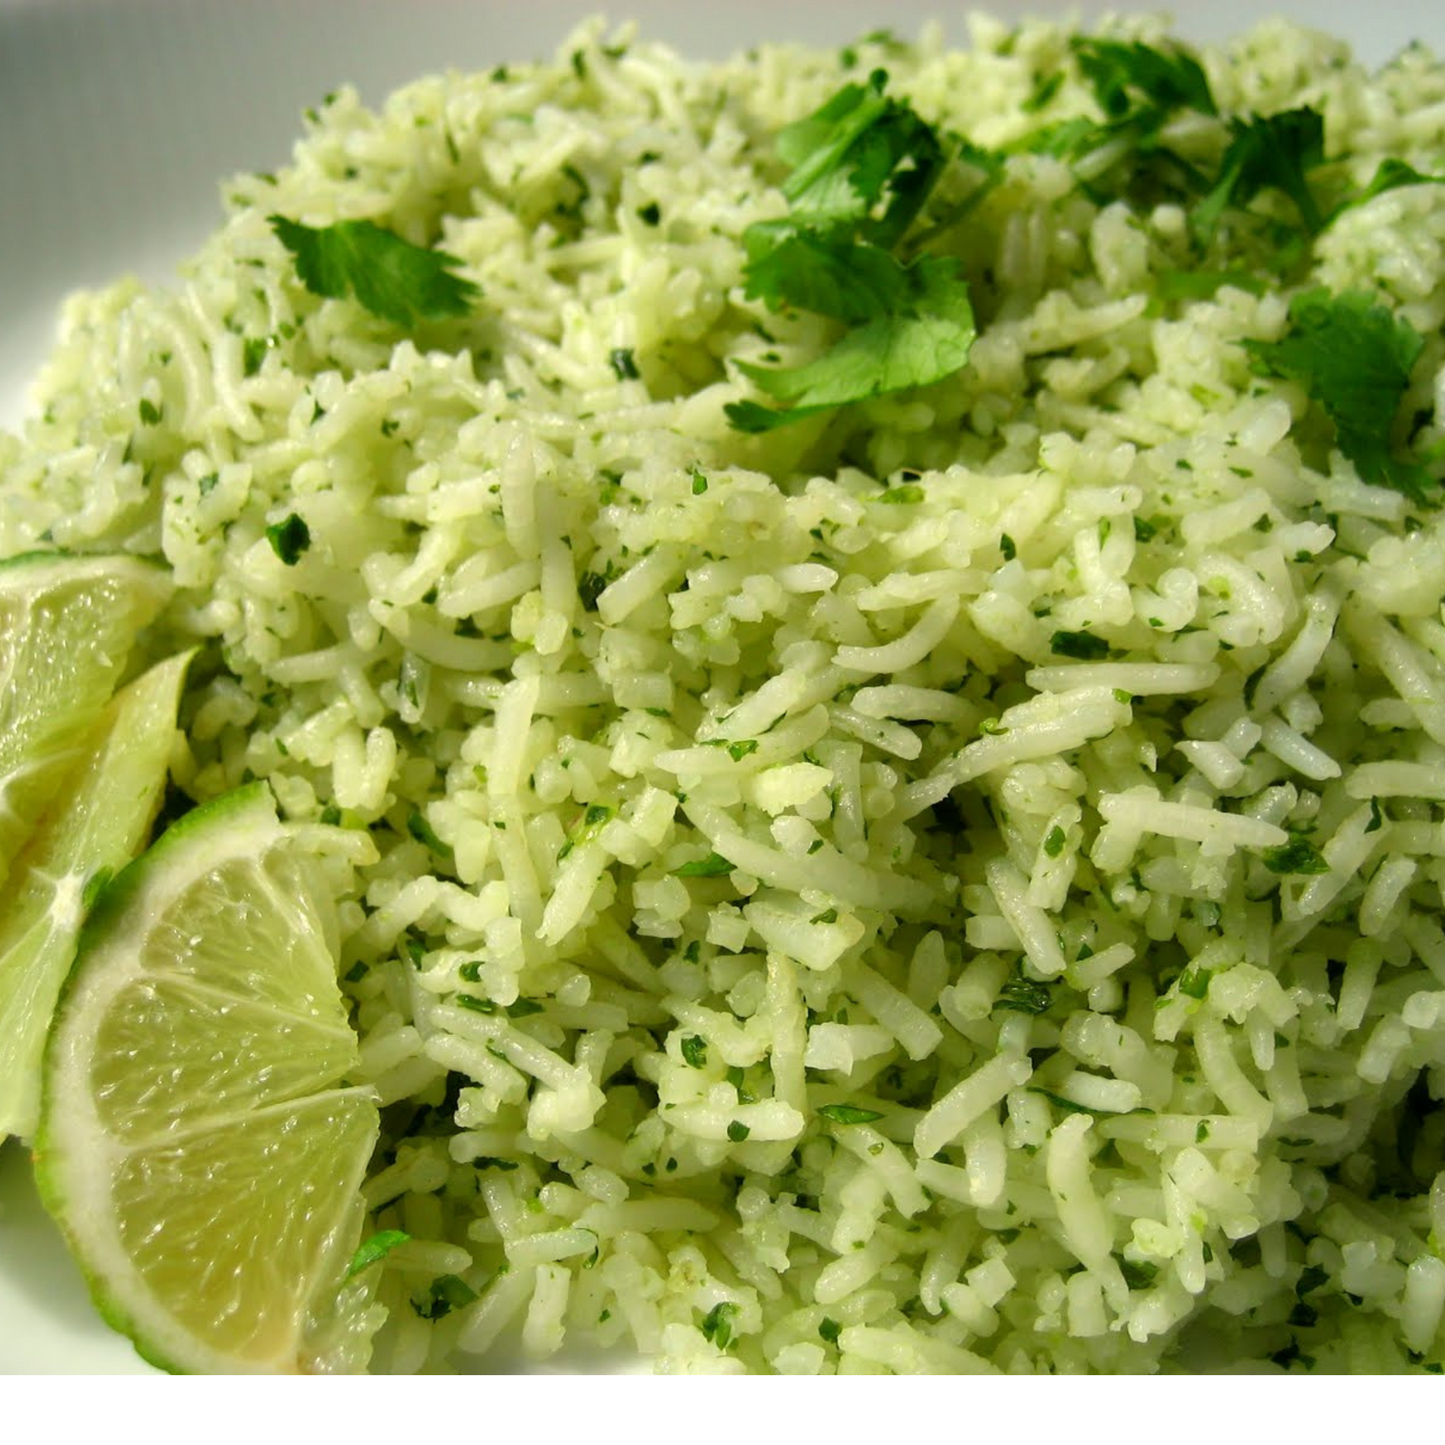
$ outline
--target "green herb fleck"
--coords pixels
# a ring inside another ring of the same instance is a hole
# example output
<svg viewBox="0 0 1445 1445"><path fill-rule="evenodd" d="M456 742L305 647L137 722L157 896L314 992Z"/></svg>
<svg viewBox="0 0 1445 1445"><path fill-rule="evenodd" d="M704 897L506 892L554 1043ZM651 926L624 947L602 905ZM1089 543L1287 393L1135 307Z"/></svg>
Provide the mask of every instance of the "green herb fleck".
<svg viewBox="0 0 1445 1445"><path fill-rule="evenodd" d="M409 1241L412 1236L401 1230L389 1229L374 1233L360 1245L351 1259L346 1275L348 1279L382 1259L398 1246Z"/></svg>
<svg viewBox="0 0 1445 1445"><path fill-rule="evenodd" d="M1327 873L1330 865L1310 840L1301 833L1291 832L1288 843L1262 849L1261 857L1267 868L1274 873L1312 875Z"/></svg>
<svg viewBox="0 0 1445 1445"><path fill-rule="evenodd" d="M309 529L303 518L293 511L283 521L266 526L265 534L275 554L285 566L294 566L312 543Z"/></svg>
<svg viewBox="0 0 1445 1445"><path fill-rule="evenodd" d="M1107 658L1110 648L1106 641L1086 631L1061 631L1053 632L1050 643L1051 651L1054 655L1064 656L1079 660L1095 661Z"/></svg>
<svg viewBox="0 0 1445 1445"><path fill-rule="evenodd" d="M850 1125L871 1123L880 1119L884 1116L878 1112L845 1104L821 1105L817 1111L820 1116L838 1125Z"/></svg>
<svg viewBox="0 0 1445 1445"><path fill-rule="evenodd" d="M619 348L609 351L609 362L618 380L631 380L638 379L640 374L636 366L634 353L631 349Z"/></svg>
<svg viewBox="0 0 1445 1445"><path fill-rule="evenodd" d="M463 1307L477 1298L476 1292L457 1275L444 1275L434 1280L426 1297L420 1301L413 1299L413 1307L422 1318L432 1320L443 1318L454 1309Z"/></svg>
<svg viewBox="0 0 1445 1445"><path fill-rule="evenodd" d="M725 1301L717 1304L709 1311L703 1320L700 1329L705 1338L720 1350L726 1350L733 1337L733 1321L738 1311L738 1305Z"/></svg>
<svg viewBox="0 0 1445 1445"><path fill-rule="evenodd" d="M704 858L686 863L674 870L674 876L682 878L699 877L707 878L721 876L731 872L734 866L720 854L714 851L710 853Z"/></svg>
<svg viewBox="0 0 1445 1445"><path fill-rule="evenodd" d="M1043 1014L1051 1004L1052 994L1048 985L1025 977L1021 971L1016 970L1014 974L1002 984L994 1004L995 1009L1003 1009L1035 1015Z"/></svg>

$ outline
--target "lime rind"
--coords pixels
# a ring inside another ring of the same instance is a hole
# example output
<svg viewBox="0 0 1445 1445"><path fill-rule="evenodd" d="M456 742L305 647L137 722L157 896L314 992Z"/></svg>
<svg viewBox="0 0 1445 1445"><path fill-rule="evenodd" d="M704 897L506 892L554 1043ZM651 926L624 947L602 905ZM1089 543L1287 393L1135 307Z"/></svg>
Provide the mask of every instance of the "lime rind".
<svg viewBox="0 0 1445 1445"><path fill-rule="evenodd" d="M363 1293L346 1286L345 1274L365 1217L360 1189L380 1127L374 1094L346 1083L358 1056L336 979L318 877L288 863L271 877L293 880L307 897L277 897L264 867L273 858L294 859L297 850L264 784L255 784L192 811L104 888L86 925L46 1051L44 1108L35 1153L40 1194L68 1239L104 1318L134 1341L141 1356L169 1371L323 1371L364 1366L374 1321ZM308 936L296 947L311 954L311 972L292 968L294 995L283 1009L263 986L243 1001L245 977L211 985L174 950L175 942L191 904L230 891L250 872L256 893L229 914L204 907L196 941L228 927L234 936L277 912ZM247 1052L263 1033L267 1014L302 1029L294 1043L317 1054L300 1070L267 1070L273 1058ZM139 1053L127 1026L106 1034L135 1001L159 990L161 1011L144 1030L148 1048ZM187 1068L210 1050L235 1054L218 1088ZM127 1129L118 1111L131 1106L150 1119L144 1128ZM236 1037L226 1038L226 1017L237 1019ZM146 1103L147 1090L168 1100Z"/></svg>

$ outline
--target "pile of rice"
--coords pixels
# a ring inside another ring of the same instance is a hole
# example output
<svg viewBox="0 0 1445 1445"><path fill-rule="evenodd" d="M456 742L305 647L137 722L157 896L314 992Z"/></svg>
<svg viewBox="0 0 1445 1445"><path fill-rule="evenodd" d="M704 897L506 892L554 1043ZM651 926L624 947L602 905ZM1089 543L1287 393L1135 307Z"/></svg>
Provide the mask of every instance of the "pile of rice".
<svg viewBox="0 0 1445 1445"><path fill-rule="evenodd" d="M195 800L265 777L289 819L336 824L329 846L356 865L342 907L341 973L385 1126L366 1192L375 1227L410 1235L377 1269L377 1370L474 1368L613 1346L672 1371L1144 1371L1230 1365L1360 1372L1440 1368L1445 1287L1445 622L1445 517L1359 480L1295 385L1259 379L1239 341L1282 334L1289 296L1275 288L1161 305L1160 274L1188 262L1184 213L1092 200L1062 160L1017 155L957 241L982 322L970 365L953 379L754 438L729 427L722 405L752 394L730 358L815 351L823 324L744 300L742 231L783 211L775 132L880 65L926 120L997 147L1041 122L1020 108L1053 70L1066 77L1041 118L1095 111L1059 27L974 21L971 49L872 38L840 54L778 47L708 66L594 24L547 63L421 80L371 113L347 90L326 99L284 172L230 183L225 223L170 292L128 284L73 299L32 422L0 440L0 548L126 549L166 558L181 589L139 662L197 642L176 783ZM1320 109L1332 151L1361 185L1385 155L1442 170L1445 68L1415 49L1371 77L1333 40L1275 25L1201 58L1223 110ZM1371 290L1427 339L1407 404L1423 449L1445 438L1445 190L1417 185L1347 212L1316 241L1308 283ZM482 293L475 317L428 326L420 346L355 305L308 294L266 219L277 212L314 225L363 216L454 255ZM1328 871L1276 874L1264 853L1304 834ZM265 532L296 514L311 546L287 566ZM1103 638L1109 659L1057 656L1058 631ZM1110 33L1160 40L1160 24L1133 20Z"/></svg>

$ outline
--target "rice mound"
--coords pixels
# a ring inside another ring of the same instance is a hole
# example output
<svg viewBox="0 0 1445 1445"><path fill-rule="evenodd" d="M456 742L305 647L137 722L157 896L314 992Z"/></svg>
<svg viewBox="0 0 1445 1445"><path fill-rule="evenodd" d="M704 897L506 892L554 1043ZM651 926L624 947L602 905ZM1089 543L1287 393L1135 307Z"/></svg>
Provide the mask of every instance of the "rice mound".
<svg viewBox="0 0 1445 1445"><path fill-rule="evenodd" d="M385 1131L365 1193L376 1227L410 1235L373 1272L387 1316L372 1367L402 1372L635 1350L666 1371L892 1372L1440 1369L1445 1292L1445 832L1445 518L1360 478L1310 418L1301 388L1257 376L1239 340L1282 333L1289 295L1224 286L1206 301L1162 305L1159 280L1188 243L1180 209L1092 199L1060 159L1017 155L956 242L984 321L968 368L950 380L754 438L730 429L721 407L749 393L730 360L815 343L817 318L775 316L742 295L743 230L782 211L772 136L878 65L927 119L997 147L1039 122L1020 107L1067 57L1067 29L977 20L969 49L875 37L841 54L772 46L718 66L591 24L548 63L420 80L371 113L350 90L327 97L285 171L228 183L225 222L170 291L130 283L73 298L31 422L0 440L0 550L122 548L167 559L180 590L139 661L196 643L176 781L195 800L265 777L285 814L343 865L341 969ZM1415 48L1372 77L1335 41L1276 24L1201 56L1216 95L1235 112L1318 107L1340 162L1363 183L1385 155L1441 169L1445 68ZM1437 187L1406 187L1346 213L1317 239L1310 282L1377 292L1426 339L1410 398L1425 446L1445 440L1445 204ZM308 294L266 219L276 212L315 226L362 216L453 254L482 291L477 313L405 341L353 303ZM1304 836L1321 871L1274 872L1267 856ZM296 516L311 544L288 565L267 533ZM1092 104L1072 71L1048 104L1064 115ZM1083 632L1108 655L1060 656L1057 636ZM1127 21L1110 33L1158 40L1160 22Z"/></svg>

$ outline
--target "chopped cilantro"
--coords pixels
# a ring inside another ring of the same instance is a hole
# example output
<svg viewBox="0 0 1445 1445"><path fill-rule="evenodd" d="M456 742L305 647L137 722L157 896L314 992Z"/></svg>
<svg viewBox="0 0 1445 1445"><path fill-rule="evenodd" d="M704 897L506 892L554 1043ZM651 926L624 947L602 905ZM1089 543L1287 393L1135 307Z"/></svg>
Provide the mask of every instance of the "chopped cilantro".
<svg viewBox="0 0 1445 1445"><path fill-rule="evenodd" d="M143 397L139 402L138 413L141 423L148 426L155 426L162 420L162 410L148 399Z"/></svg>
<svg viewBox="0 0 1445 1445"><path fill-rule="evenodd" d="M579 576L577 584L579 598L585 611L596 611L598 597L611 581L611 563L606 574L588 570Z"/></svg>
<svg viewBox="0 0 1445 1445"><path fill-rule="evenodd" d="M700 1326L701 1331L705 1338L720 1350L725 1350L731 1342L733 1335L733 1321L738 1311L738 1305L725 1301L717 1304L707 1313Z"/></svg>
<svg viewBox="0 0 1445 1445"><path fill-rule="evenodd" d="M459 1006L472 1011L488 1015L496 1014L498 1005L492 1000L465 993L458 993L453 996L452 1001Z"/></svg>
<svg viewBox="0 0 1445 1445"><path fill-rule="evenodd" d="M1066 835L1062 827L1055 825L1046 836L1043 842L1043 852L1050 858L1058 858L1066 843Z"/></svg>
<svg viewBox="0 0 1445 1445"><path fill-rule="evenodd" d="M870 1123L880 1119L884 1116L879 1112L844 1104L821 1105L817 1112L821 1116L836 1124L849 1125Z"/></svg>
<svg viewBox="0 0 1445 1445"><path fill-rule="evenodd" d="M1149 1288L1157 1277L1159 1270L1157 1265L1149 1261L1135 1261L1122 1256L1116 1256L1120 1271L1128 1288L1132 1290L1141 1290Z"/></svg>
<svg viewBox="0 0 1445 1445"><path fill-rule="evenodd" d="M818 1334L826 1343L836 1345L842 1332L842 1324L828 1317L824 1317L820 1322L818 1328Z"/></svg>
<svg viewBox="0 0 1445 1445"><path fill-rule="evenodd" d="M727 1136L729 1140L736 1143L745 1141L750 1136L750 1127L734 1119L727 1124Z"/></svg>
<svg viewBox="0 0 1445 1445"><path fill-rule="evenodd" d="M281 522L268 525L265 532L267 539L276 555L285 566L294 566L311 545L310 531L304 519L293 512Z"/></svg>
<svg viewBox="0 0 1445 1445"><path fill-rule="evenodd" d="M1055 631L1051 637L1050 646L1052 654L1088 661L1097 661L1107 657L1110 650L1109 645L1105 640L1085 631Z"/></svg>
<svg viewBox="0 0 1445 1445"><path fill-rule="evenodd" d="M1035 1015L1041 1014L1049 1008L1053 996L1048 985L1027 978L1017 969L1014 974L1002 984L993 1007Z"/></svg>
<svg viewBox="0 0 1445 1445"><path fill-rule="evenodd" d="M389 1229L374 1233L359 1246L349 1264L346 1277L351 1277L382 1259L398 1246L409 1241L412 1236L401 1230Z"/></svg>
<svg viewBox="0 0 1445 1445"><path fill-rule="evenodd" d="M346 220L315 229L279 215L267 217L275 234L294 257L298 276L307 289L320 296L338 299L352 297L371 313L405 330L422 322L467 316L480 292L476 284L453 273L462 262L448 253L417 246L368 220Z"/></svg>
<svg viewBox="0 0 1445 1445"><path fill-rule="evenodd" d="M674 870L674 875L681 878L698 877L719 877L732 871L733 865L725 858L716 852L711 852L704 858L686 863Z"/></svg>
<svg viewBox="0 0 1445 1445"><path fill-rule="evenodd" d="M476 1291L457 1275L442 1275L434 1280L427 1295L421 1300L413 1299L413 1308L423 1319L434 1320L444 1317L454 1309L463 1307L477 1298Z"/></svg>
<svg viewBox="0 0 1445 1445"><path fill-rule="evenodd" d="M1260 855L1267 868L1276 874L1294 874L1313 875L1329 872L1329 864L1310 840L1301 833L1291 833L1289 841L1284 844L1263 849Z"/></svg>
<svg viewBox="0 0 1445 1445"><path fill-rule="evenodd" d="M1042 1087L1030 1085L1027 1091L1041 1096L1066 1114L1098 1114L1100 1111Z"/></svg>
<svg viewBox="0 0 1445 1445"><path fill-rule="evenodd" d="M701 1036L693 1035L682 1038L680 1049L685 1062L694 1069L701 1069L705 1067L707 1060L707 1042Z"/></svg>
<svg viewBox="0 0 1445 1445"><path fill-rule="evenodd" d="M700 495L706 492L708 488L708 477L698 468L694 467L691 472L691 490L693 495Z"/></svg>
<svg viewBox="0 0 1445 1445"><path fill-rule="evenodd" d="M544 1012L544 1005L534 1000L526 998L519 998L505 1007L505 1012L510 1019L518 1019L538 1014Z"/></svg>
<svg viewBox="0 0 1445 1445"><path fill-rule="evenodd" d="M1211 970L1192 965L1184 971L1179 978L1178 983L1179 992L1192 998L1202 1000L1207 996L1211 974Z"/></svg>
<svg viewBox="0 0 1445 1445"><path fill-rule="evenodd" d="M248 378L257 374L267 353L275 344L275 337L266 336L264 337L246 337L243 342L243 375Z"/></svg>
<svg viewBox="0 0 1445 1445"><path fill-rule="evenodd" d="M739 761L743 758L757 751L759 744L756 739L735 740L726 744L726 750L733 761Z"/></svg>
<svg viewBox="0 0 1445 1445"><path fill-rule="evenodd" d="M444 859L452 859L453 849L439 838L430 824L422 814L414 811L407 817L407 831L416 840Z"/></svg>
<svg viewBox="0 0 1445 1445"><path fill-rule="evenodd" d="M917 505L926 498L923 488L915 484L905 484L888 488L876 499L883 503L897 505Z"/></svg>
<svg viewBox="0 0 1445 1445"><path fill-rule="evenodd" d="M609 351L609 362L618 380L638 379L640 374L637 368L633 350L624 348L620 348Z"/></svg>

